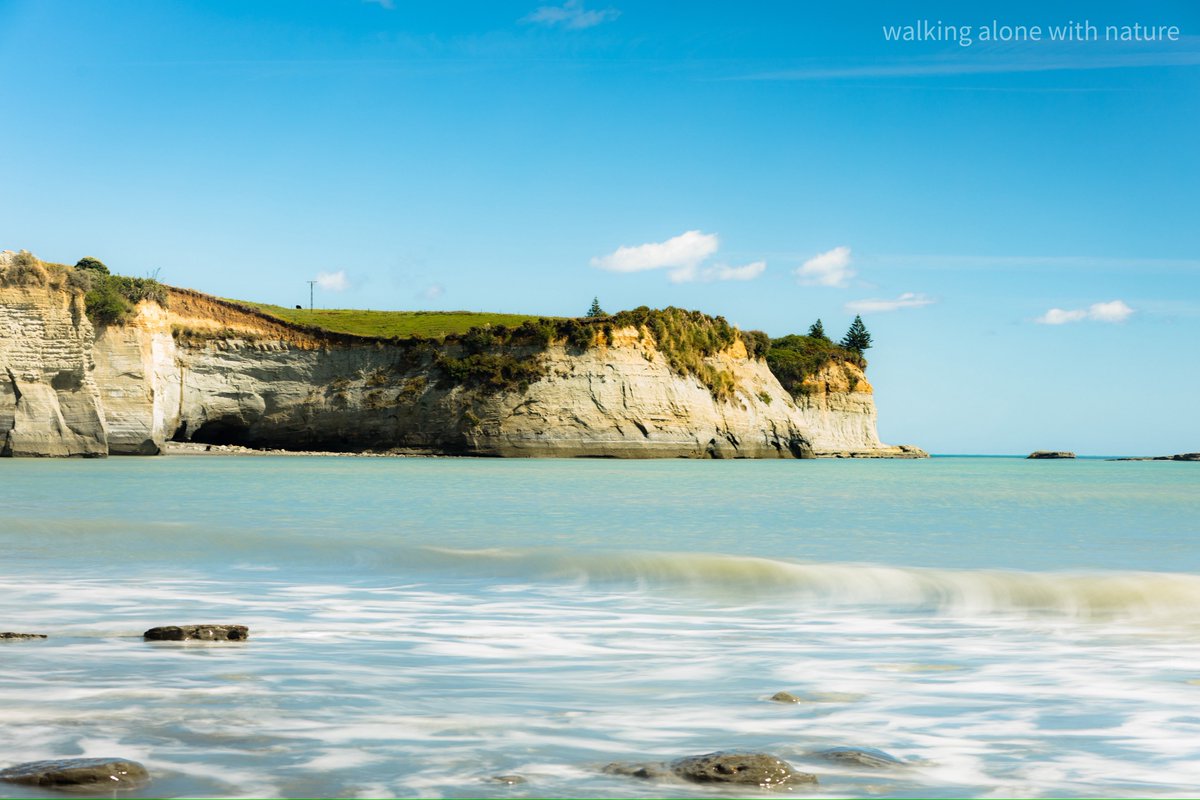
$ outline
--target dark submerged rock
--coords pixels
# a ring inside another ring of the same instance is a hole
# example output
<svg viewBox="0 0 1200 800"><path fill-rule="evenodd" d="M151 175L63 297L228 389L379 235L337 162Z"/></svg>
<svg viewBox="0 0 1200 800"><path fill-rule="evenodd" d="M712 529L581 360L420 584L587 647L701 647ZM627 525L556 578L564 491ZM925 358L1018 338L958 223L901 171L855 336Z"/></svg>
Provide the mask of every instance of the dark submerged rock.
<svg viewBox="0 0 1200 800"><path fill-rule="evenodd" d="M215 641L241 641L248 638L248 627L240 625L191 625L187 626L170 626L156 627L146 631L143 635L146 641L183 641L192 640Z"/></svg>
<svg viewBox="0 0 1200 800"><path fill-rule="evenodd" d="M626 762L614 762L603 767L601 771L608 774L637 778L647 780L654 780L673 777L673 773L662 763Z"/></svg>
<svg viewBox="0 0 1200 800"><path fill-rule="evenodd" d="M720 783L742 785L755 785L765 788L777 788L817 783L816 775L796 771L785 761L769 754L759 753L715 752L707 754L679 759L670 764L671 771L682 779L698 783Z"/></svg>
<svg viewBox="0 0 1200 800"><path fill-rule="evenodd" d="M1076 459L1075 453L1067 451L1036 451L1027 456L1027 459Z"/></svg>
<svg viewBox="0 0 1200 800"><path fill-rule="evenodd" d="M838 764L876 769L906 766L904 762L885 752L874 748L833 747L817 752L814 755L828 761Z"/></svg>
<svg viewBox="0 0 1200 800"><path fill-rule="evenodd" d="M145 767L139 763L122 759L84 758L71 758L31 762L0 770L0 780L11 783L77 792L90 792L107 793L138 788L148 782L150 777Z"/></svg>
<svg viewBox="0 0 1200 800"><path fill-rule="evenodd" d="M527 783L527 780L523 776L517 775L497 775L490 778L491 781L508 785L517 785Z"/></svg>
<svg viewBox="0 0 1200 800"><path fill-rule="evenodd" d="M7 632L0 632L0 640L19 640L42 639L46 639L48 635L29 633Z"/></svg>

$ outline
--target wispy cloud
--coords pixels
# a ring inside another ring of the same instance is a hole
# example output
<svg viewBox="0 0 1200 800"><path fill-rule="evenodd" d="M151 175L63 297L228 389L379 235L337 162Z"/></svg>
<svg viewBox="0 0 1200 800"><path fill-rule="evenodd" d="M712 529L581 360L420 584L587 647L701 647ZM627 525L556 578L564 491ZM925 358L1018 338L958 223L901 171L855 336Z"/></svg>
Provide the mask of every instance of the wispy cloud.
<svg viewBox="0 0 1200 800"><path fill-rule="evenodd" d="M1086 309L1065 310L1058 308L1051 308L1046 313L1034 320L1040 324L1053 325L1059 325L1087 320L1110 323L1124 322L1136 311L1120 299L1107 302L1101 302L1093 304Z"/></svg>
<svg viewBox="0 0 1200 800"><path fill-rule="evenodd" d="M394 10L395 6L394 0L363 0L364 3L376 4L387 10Z"/></svg>
<svg viewBox="0 0 1200 800"><path fill-rule="evenodd" d="M445 292L445 287L439 283L434 283L425 288L422 293L424 298L430 300L435 300L441 298Z"/></svg>
<svg viewBox="0 0 1200 800"><path fill-rule="evenodd" d="M729 281L746 281L754 279L764 272L766 268L766 261L758 261L739 266L730 266L722 264L703 270L701 280Z"/></svg>
<svg viewBox="0 0 1200 800"><path fill-rule="evenodd" d="M525 23L576 30L590 28L614 20L620 15L620 11L614 8L591 10L585 8L582 0L567 0L560 6L542 6L521 20Z"/></svg>
<svg viewBox="0 0 1200 800"><path fill-rule="evenodd" d="M930 305L937 301L922 294L906 292L893 299L865 299L846 303L844 307L847 311L858 313L887 312L907 308L915 308Z"/></svg>
<svg viewBox="0 0 1200 800"><path fill-rule="evenodd" d="M331 291L342 291L350 287L350 285L344 270L339 270L335 272L320 272L316 277L317 284L322 290Z"/></svg>
<svg viewBox="0 0 1200 800"><path fill-rule="evenodd" d="M810 258L794 271L800 283L807 285L814 285L840 288L845 286L857 273L850 268L851 254L850 247L839 246Z"/></svg>

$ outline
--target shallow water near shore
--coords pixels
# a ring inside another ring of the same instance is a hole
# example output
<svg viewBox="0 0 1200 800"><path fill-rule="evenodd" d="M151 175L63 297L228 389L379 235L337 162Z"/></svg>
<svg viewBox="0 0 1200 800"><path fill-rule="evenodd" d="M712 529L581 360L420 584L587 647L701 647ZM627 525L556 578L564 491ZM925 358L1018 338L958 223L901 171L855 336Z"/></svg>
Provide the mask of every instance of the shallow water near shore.
<svg viewBox="0 0 1200 800"><path fill-rule="evenodd" d="M767 750L820 777L812 796L1195 796L1200 787L1200 550L1200 471L1195 464L962 458L921 461L599 461L173 456L96 462L0 460L0 629L51 634L45 641L0 642L0 765L64 756L122 756L146 763L155 781L134 796L696 796L723 796L717 787L645 782L600 772L612 761L659 761L722 749ZM206 622L248 624L251 640L226 644L144 643L139 634L151 626ZM822 761L815 752L834 746L877 747L909 764L895 769L858 768ZM0 783L0 797L41 796L37 790ZM780 689L806 700L792 705L767 700ZM528 783L507 787L490 777L521 774Z"/></svg>

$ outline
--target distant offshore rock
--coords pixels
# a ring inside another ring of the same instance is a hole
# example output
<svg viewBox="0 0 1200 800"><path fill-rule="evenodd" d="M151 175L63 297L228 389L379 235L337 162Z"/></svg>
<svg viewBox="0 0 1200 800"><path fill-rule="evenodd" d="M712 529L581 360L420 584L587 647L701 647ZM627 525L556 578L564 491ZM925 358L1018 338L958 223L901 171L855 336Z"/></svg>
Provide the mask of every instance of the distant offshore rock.
<svg viewBox="0 0 1200 800"><path fill-rule="evenodd" d="M1192 453L1185 453L1167 456L1149 457L1129 457L1109 459L1111 461L1169 461L1192 462L1200 462L1200 452L1194 452Z"/></svg>
<svg viewBox="0 0 1200 800"><path fill-rule="evenodd" d="M0 770L0 781L49 789L56 789L73 792L90 792L110 794L115 791L135 789L147 783L151 777L145 767L138 762L122 759L90 758L72 758L31 762Z"/></svg>
<svg viewBox="0 0 1200 800"><path fill-rule="evenodd" d="M148 630L142 635L146 641L189 641L193 640L210 641L240 641L248 639L248 627L241 625L191 625L187 626L170 626L156 627Z"/></svg>
<svg viewBox="0 0 1200 800"><path fill-rule="evenodd" d="M1036 451L1027 456L1027 459L1075 459L1077 455L1073 452L1067 451Z"/></svg>
<svg viewBox="0 0 1200 800"><path fill-rule="evenodd" d="M48 635L42 634L10 632L0 632L0 640L21 640L42 639L46 639Z"/></svg>

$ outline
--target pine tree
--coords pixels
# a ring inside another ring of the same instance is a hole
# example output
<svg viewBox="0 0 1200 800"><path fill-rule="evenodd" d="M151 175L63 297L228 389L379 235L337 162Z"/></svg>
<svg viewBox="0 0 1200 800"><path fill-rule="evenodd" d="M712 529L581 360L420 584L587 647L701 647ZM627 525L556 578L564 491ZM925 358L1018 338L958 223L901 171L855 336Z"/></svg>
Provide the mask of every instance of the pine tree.
<svg viewBox="0 0 1200 800"><path fill-rule="evenodd" d="M865 350L870 348L872 342L870 333L867 330L860 316L857 314L845 336L840 343L842 347L857 353L861 355Z"/></svg>
<svg viewBox="0 0 1200 800"><path fill-rule="evenodd" d="M828 342L831 341L824 330L822 321L818 318L815 323L811 325L808 334L810 338L821 340Z"/></svg>
<svg viewBox="0 0 1200 800"><path fill-rule="evenodd" d="M586 315L589 318L595 318L608 316L606 312L601 307L597 298L594 297L593 301Z"/></svg>

